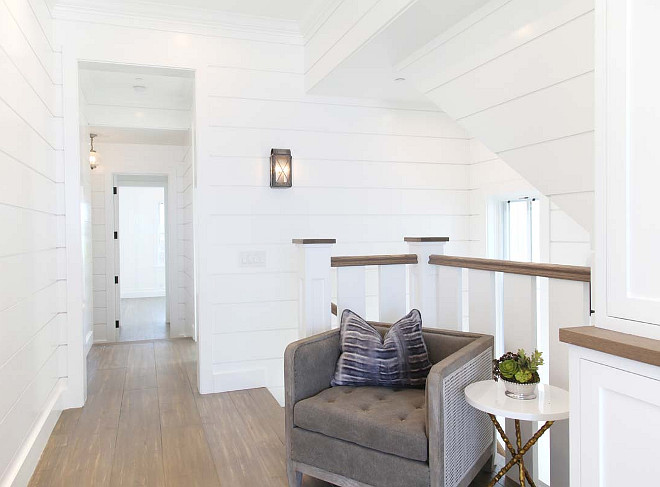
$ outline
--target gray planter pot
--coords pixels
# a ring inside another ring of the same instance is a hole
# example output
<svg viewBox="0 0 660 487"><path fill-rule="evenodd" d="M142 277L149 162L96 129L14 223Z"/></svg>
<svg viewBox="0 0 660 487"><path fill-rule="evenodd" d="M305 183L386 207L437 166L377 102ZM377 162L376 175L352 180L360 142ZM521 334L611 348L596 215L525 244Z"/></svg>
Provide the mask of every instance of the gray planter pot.
<svg viewBox="0 0 660 487"><path fill-rule="evenodd" d="M521 384L501 379L505 386L505 394L509 397L520 400L528 400L535 399L537 396L538 383L533 383Z"/></svg>

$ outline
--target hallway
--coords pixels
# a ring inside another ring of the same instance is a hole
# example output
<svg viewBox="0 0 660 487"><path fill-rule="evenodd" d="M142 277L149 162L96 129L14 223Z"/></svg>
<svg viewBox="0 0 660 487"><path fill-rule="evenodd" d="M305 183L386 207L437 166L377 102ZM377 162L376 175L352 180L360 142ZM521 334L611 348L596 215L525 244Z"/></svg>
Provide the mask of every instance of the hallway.
<svg viewBox="0 0 660 487"><path fill-rule="evenodd" d="M117 341L122 342L129 342L142 340L163 339L169 338L170 327L166 320L166 297L149 297L147 298L121 298L121 314L119 331Z"/></svg>
<svg viewBox="0 0 660 487"><path fill-rule="evenodd" d="M30 483L31 487L182 486L210 487L215 486L286 486L284 412L265 388L206 395L199 395L196 384L196 345L191 339L175 339L93 346L88 357L88 399L85 407L64 411L53 432ZM326 483L306 477L304 487L325 487ZM487 485L486 477L482 476L472 487Z"/></svg>

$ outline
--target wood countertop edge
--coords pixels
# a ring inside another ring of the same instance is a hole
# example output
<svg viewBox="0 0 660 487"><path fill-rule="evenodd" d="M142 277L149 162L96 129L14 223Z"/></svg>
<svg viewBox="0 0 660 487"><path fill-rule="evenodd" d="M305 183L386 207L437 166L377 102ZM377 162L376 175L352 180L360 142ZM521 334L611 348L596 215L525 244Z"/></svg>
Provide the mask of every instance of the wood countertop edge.
<svg viewBox="0 0 660 487"><path fill-rule="evenodd" d="M563 328L559 329L559 340L564 343L575 345L632 360L660 367L660 340L653 339L619 332L594 326L580 326L582 327Z"/></svg>

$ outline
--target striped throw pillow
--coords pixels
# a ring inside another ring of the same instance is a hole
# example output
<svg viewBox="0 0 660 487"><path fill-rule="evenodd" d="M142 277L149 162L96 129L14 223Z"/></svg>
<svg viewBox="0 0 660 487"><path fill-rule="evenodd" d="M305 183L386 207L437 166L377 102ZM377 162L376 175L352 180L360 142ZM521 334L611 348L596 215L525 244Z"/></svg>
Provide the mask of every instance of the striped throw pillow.
<svg viewBox="0 0 660 487"><path fill-rule="evenodd" d="M331 386L362 386L421 387L425 385L426 379L432 365L429 360L428 353L422 334L422 321L420 312L414 309L390 328L384 338L375 328L351 310L346 309L342 312L340 330L340 356L337 363L334 377L331 382Z"/></svg>

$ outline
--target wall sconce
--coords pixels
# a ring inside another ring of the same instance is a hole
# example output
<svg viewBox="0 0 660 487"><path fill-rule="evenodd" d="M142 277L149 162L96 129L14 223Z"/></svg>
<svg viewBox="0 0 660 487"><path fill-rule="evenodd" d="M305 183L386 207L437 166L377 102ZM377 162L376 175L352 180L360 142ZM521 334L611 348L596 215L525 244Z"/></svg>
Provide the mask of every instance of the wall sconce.
<svg viewBox="0 0 660 487"><path fill-rule="evenodd" d="M292 187L292 157L290 149L271 149L270 164L270 188L285 188Z"/></svg>
<svg viewBox="0 0 660 487"><path fill-rule="evenodd" d="M94 148L93 141L97 134L90 133L90 144L89 161L90 167L92 170L96 168L97 167L99 163L99 159L97 154Z"/></svg>

